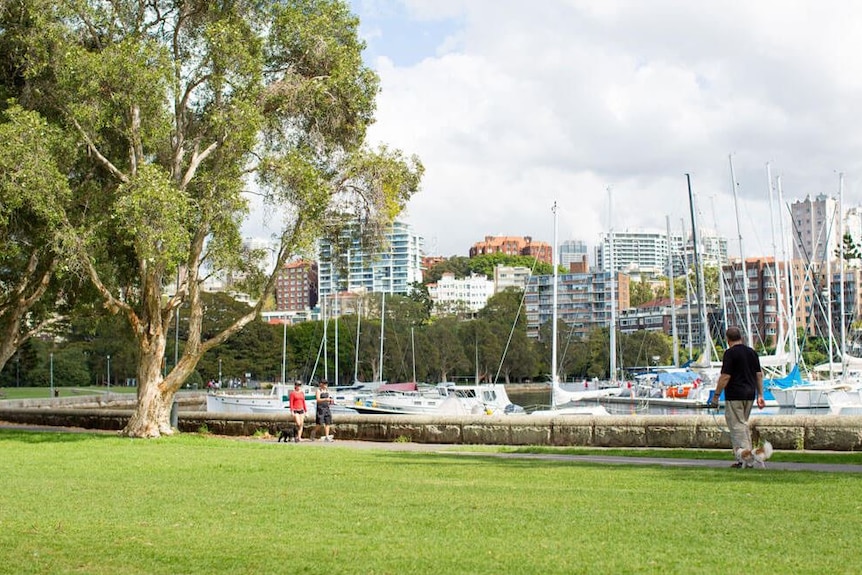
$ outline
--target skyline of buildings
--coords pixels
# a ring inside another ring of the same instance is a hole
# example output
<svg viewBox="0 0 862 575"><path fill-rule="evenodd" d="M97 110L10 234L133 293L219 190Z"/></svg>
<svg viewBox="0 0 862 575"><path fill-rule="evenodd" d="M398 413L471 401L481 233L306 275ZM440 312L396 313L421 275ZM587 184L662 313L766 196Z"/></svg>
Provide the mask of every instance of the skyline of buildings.
<svg viewBox="0 0 862 575"><path fill-rule="evenodd" d="M822 194L795 202L789 206L794 229L793 254L808 256L808 264L798 258L788 263L779 262L778 273L783 276L788 265L793 279L783 287L775 283L776 256L748 256L743 274L739 257L728 254L728 240L705 229L698 245L698 257L704 266L721 266L721 301L710 302L709 316L719 318L711 328L718 340L726 324L750 325L754 345L770 344L792 328L787 309L792 305L793 323L809 334L825 328L831 308L833 327L839 326L842 316L834 299L818 310L815 294L828 292L836 297L841 294L840 273L833 269L830 285L826 261L837 256L841 230L855 238L862 235L862 208L847 209L839 227L832 225L838 218L837 201ZM592 301L574 298L574 291L566 296L573 309L564 311L559 318L575 322L574 332L603 323L607 318L599 311L609 295L599 279L610 266L609 245L614 247L613 268L624 276L619 285L666 276L671 264L675 278L694 262L694 245L691 236L651 229L629 229L607 233L593 250L582 240L563 240L554 255L552 246L528 236L485 236L468 249L473 256L491 253L522 255L529 253L565 266L570 272L561 276L582 275L577 281L565 278L567 288L592 296ZM445 258L425 255L422 240L407 223L396 221L387 236L390 244L379 254L365 254L357 240L333 242L321 241L318 259L318 297L323 300L336 292L381 292L409 295L413 282L421 282L426 269ZM530 276L529 271L511 268L494 271L494 277L472 276L460 279L449 273L428 288L437 314L460 307L473 315L504 284L525 288L531 299L527 320L531 332L538 332L538 326L551 316L541 292L550 280ZM623 295L617 294L620 330L637 325L646 330L659 325L663 331L670 333L669 320L657 311L670 309L670 301L643 309L631 308ZM845 319L858 317L862 304L858 295L859 270L845 270ZM685 301L685 294L675 294L684 301L676 311L690 320L693 304ZM698 333L688 337L677 334L689 346L703 339ZM797 304L781 301L789 290ZM291 280L284 277L285 285L296 289ZM312 309L311 293L303 294ZM696 288L687 297L697 300ZM285 302L290 295L287 291L279 299ZM279 302L279 309L289 304Z"/></svg>

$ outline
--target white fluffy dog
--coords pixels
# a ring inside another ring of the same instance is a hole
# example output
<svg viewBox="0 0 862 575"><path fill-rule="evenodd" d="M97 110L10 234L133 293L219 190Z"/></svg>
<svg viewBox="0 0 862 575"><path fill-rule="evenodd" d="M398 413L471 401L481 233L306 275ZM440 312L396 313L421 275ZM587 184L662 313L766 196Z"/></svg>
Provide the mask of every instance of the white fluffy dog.
<svg viewBox="0 0 862 575"><path fill-rule="evenodd" d="M752 449L743 449L741 448L737 450L737 459L742 462L745 467L754 467L758 465L761 467L766 467L765 461L769 459L772 456L773 450L771 443L766 440L763 445Z"/></svg>

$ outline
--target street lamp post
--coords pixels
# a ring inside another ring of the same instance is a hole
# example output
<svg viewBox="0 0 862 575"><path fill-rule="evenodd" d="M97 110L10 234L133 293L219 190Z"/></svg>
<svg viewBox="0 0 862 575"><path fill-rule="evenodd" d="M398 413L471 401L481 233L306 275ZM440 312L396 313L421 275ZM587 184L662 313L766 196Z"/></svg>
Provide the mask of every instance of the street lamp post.
<svg viewBox="0 0 862 575"><path fill-rule="evenodd" d="M218 384L219 388L221 388L222 378L222 360L220 357L218 360Z"/></svg>
<svg viewBox="0 0 862 575"><path fill-rule="evenodd" d="M53 368L53 352L51 352L50 355L50 371L49 369L50 374L49 378L50 382L50 397L54 398L54 391Z"/></svg>
<svg viewBox="0 0 862 575"><path fill-rule="evenodd" d="M286 384L286 343L287 325L287 321L286 317L282 317L283 329L283 347L281 373L281 382L283 385Z"/></svg>
<svg viewBox="0 0 862 575"><path fill-rule="evenodd" d="M110 354L108 354L107 357L107 388L109 391L110 387L110 380L111 376L110 363Z"/></svg>

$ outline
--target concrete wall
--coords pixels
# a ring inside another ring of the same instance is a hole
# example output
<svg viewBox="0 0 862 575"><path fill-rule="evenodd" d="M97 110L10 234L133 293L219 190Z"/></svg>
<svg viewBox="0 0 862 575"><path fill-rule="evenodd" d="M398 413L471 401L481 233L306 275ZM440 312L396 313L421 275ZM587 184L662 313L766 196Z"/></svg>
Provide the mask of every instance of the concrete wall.
<svg viewBox="0 0 862 575"><path fill-rule="evenodd" d="M334 415L335 438L382 442L407 441L422 443L463 444L681 448L730 448L730 440L724 417L710 415L576 416L554 417L526 415L506 416L468 416L446 417L422 416L342 415ZM752 416L751 423L754 441L769 440L776 449L793 450L797 449L854 451L862 449L862 416L773 416ZM0 421L32 425L65 426L105 430L122 430L131 415L131 409L20 408L1 405ZM290 416L285 414L224 414L180 410L177 427L183 432L198 432L204 430L210 433L233 436L252 435L259 430L267 430L274 435L282 428L293 425ZM314 426L307 422L307 430Z"/></svg>

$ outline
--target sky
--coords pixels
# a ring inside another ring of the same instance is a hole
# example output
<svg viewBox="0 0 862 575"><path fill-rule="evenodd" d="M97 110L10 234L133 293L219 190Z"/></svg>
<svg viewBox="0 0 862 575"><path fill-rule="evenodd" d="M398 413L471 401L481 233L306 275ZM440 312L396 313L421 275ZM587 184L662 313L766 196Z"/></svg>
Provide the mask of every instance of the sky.
<svg viewBox="0 0 862 575"><path fill-rule="evenodd" d="M649 0L349 0L360 21L360 34L367 45L365 61L382 79L375 122L368 132L369 145L380 142L419 156L426 169L421 190L410 201L403 218L423 237L426 255L467 255L470 246L488 235L517 235L554 243L552 205L557 204L558 242L574 238L594 246L607 230L665 230L668 217L674 234L692 227L686 174L690 174L700 230L715 229L729 239L730 255L773 255L779 214L790 230L787 204L823 194L839 197L839 174L843 174L844 207L862 204L862 1L741 0ZM779 176L785 205L778 205L776 185Z"/></svg>

